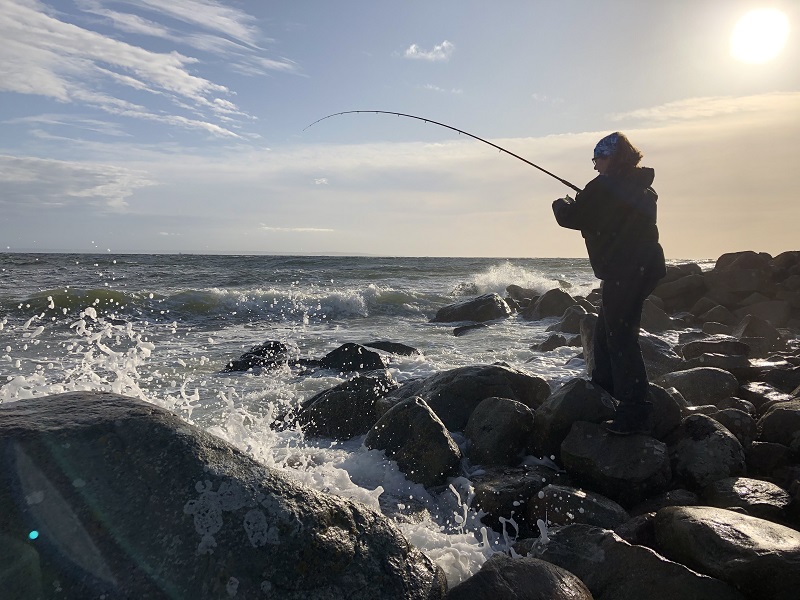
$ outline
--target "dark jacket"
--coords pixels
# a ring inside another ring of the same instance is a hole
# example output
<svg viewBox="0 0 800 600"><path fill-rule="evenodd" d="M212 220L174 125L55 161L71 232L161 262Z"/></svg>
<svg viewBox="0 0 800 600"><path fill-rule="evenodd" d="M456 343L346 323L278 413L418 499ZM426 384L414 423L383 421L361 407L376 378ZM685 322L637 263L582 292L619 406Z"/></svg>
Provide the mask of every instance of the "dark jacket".
<svg viewBox="0 0 800 600"><path fill-rule="evenodd" d="M658 196L651 186L654 179L654 169L638 167L623 176L600 175L588 183L583 191L579 192L574 200L567 198L558 199L552 204L557 223L563 227L580 230L584 238L592 267L596 277L602 280L622 280L639 277L653 283L666 274L663 251L659 243L659 235L656 223Z"/></svg>

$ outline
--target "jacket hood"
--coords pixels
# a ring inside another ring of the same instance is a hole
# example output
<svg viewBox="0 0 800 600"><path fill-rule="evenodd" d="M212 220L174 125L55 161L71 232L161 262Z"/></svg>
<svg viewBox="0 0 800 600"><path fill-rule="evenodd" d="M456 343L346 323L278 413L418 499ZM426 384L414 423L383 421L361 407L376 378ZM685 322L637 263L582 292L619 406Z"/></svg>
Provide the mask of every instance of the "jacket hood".
<svg viewBox="0 0 800 600"><path fill-rule="evenodd" d="M630 173L626 174L625 179L628 179L645 188L652 186L655 176L655 172L653 168L645 167L635 167Z"/></svg>

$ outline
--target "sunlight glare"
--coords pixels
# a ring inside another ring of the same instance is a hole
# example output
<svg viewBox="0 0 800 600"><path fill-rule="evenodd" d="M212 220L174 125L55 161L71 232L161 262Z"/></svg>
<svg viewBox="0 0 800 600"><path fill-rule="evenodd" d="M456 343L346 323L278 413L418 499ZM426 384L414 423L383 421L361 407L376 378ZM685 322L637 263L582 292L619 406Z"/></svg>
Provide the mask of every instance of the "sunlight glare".
<svg viewBox="0 0 800 600"><path fill-rule="evenodd" d="M739 19L731 35L730 42L730 49L732 56L743 62L751 64L761 64L777 56L787 41L789 30L789 22L785 14L775 9L757 9L747 13Z"/></svg>

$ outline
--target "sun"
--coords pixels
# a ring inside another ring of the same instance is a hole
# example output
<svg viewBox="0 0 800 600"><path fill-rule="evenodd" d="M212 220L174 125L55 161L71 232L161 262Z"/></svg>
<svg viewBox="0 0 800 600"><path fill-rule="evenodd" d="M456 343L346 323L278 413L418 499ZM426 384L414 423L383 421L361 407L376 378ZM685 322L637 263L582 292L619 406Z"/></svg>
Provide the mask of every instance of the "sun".
<svg viewBox="0 0 800 600"><path fill-rule="evenodd" d="M753 64L759 64L767 62L779 54L787 41L789 30L789 22L787 16L782 12L776 9L757 9L749 12L740 18L732 32L730 40L730 50L733 57L743 62Z"/></svg>

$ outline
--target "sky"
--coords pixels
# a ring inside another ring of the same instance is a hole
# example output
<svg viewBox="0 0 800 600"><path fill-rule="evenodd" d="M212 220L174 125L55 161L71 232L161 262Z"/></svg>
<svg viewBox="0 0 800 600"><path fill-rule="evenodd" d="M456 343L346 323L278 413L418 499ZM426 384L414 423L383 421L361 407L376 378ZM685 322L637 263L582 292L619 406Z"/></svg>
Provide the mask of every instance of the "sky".
<svg viewBox="0 0 800 600"><path fill-rule="evenodd" d="M551 201L574 191L525 163L451 130L420 121L382 114L346 114L311 123L333 113L351 110L386 110L418 115L462 129L516 153L582 188L595 174L590 160L595 142L612 131L624 131L656 171L661 241L668 259L714 258L728 251L755 250L772 254L799 249L800 204L795 180L800 153L800 1L678 0L654 3L635 0L290 0L0 0L0 251L333 254L405 256L585 257L581 234L555 225ZM756 65L732 56L730 36L741 16L758 8L778 8L789 20L789 36L780 54Z"/></svg>

